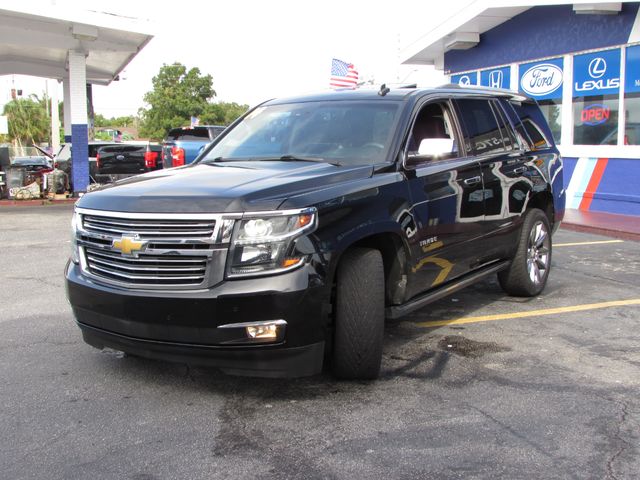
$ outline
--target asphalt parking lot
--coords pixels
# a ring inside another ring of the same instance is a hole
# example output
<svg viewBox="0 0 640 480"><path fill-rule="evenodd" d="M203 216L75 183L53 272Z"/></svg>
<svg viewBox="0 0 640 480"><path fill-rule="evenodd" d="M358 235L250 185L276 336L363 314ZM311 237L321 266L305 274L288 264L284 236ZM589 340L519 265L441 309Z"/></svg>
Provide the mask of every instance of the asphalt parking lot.
<svg viewBox="0 0 640 480"><path fill-rule="evenodd" d="M328 374L293 381L229 377L216 371L128 357L115 352L101 352L83 344L64 295L63 271L68 251L70 206L0 209L0 431L0 479L74 479L349 478L450 478L631 479L640 477L640 244L562 230L556 235L551 277L544 294L531 300L506 297L492 278L387 326L382 378L374 382L338 382Z"/></svg>

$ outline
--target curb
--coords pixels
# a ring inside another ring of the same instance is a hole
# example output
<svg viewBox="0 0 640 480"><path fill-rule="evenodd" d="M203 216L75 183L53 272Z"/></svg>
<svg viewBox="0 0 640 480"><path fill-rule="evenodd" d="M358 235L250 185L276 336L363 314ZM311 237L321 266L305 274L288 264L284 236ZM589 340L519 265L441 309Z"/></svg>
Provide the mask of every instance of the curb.
<svg viewBox="0 0 640 480"><path fill-rule="evenodd" d="M580 224L566 223L564 220L561 224L560 229L584 233L590 233L615 238L640 242L640 234L628 232L601 227L589 226Z"/></svg>
<svg viewBox="0 0 640 480"><path fill-rule="evenodd" d="M70 199L56 200L41 199L33 200L0 200L0 207L8 207L49 206L62 205L75 204L78 199L76 198L68 198Z"/></svg>

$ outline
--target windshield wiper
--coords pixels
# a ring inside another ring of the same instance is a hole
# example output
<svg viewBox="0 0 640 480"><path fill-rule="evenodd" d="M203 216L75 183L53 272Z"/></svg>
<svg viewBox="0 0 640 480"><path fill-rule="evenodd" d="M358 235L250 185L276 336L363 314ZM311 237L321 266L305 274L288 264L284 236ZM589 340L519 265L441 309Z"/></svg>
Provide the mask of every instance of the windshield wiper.
<svg viewBox="0 0 640 480"><path fill-rule="evenodd" d="M335 166L340 166L339 162L329 162L323 158L315 157L309 157L299 156L287 154L280 157L276 159L275 158L272 160L289 161L298 161L309 162L324 163L328 163Z"/></svg>
<svg viewBox="0 0 640 480"><path fill-rule="evenodd" d="M279 157L258 157L234 158L216 157L212 159L206 159L202 161L202 163L209 164L223 162L239 162L244 161L248 162L253 161L299 161L303 162L326 163L336 166L340 166L340 163L336 162L330 162L322 158L316 157L306 157L287 154Z"/></svg>
<svg viewBox="0 0 640 480"><path fill-rule="evenodd" d="M232 161L236 160L237 159L227 158L219 156L212 159L206 158L197 163L209 164L213 164L214 163Z"/></svg>

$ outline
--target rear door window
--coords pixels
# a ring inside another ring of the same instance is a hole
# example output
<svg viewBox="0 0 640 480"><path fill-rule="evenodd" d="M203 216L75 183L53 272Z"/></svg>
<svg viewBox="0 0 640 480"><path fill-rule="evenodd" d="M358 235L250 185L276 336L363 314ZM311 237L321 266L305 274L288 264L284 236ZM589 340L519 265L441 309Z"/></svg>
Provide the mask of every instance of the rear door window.
<svg viewBox="0 0 640 480"><path fill-rule="evenodd" d="M505 115L497 101L492 101L491 104L494 110L494 113L498 122L502 135L504 141L504 145L506 150L512 150L517 147L518 144L511 126L510 122L507 120Z"/></svg>
<svg viewBox="0 0 640 480"><path fill-rule="evenodd" d="M474 98L470 99L458 99L455 101L458 112L465 134L465 143L469 152L473 152L477 155L493 154L503 152L507 149L500 127L489 102L489 100L480 98Z"/></svg>

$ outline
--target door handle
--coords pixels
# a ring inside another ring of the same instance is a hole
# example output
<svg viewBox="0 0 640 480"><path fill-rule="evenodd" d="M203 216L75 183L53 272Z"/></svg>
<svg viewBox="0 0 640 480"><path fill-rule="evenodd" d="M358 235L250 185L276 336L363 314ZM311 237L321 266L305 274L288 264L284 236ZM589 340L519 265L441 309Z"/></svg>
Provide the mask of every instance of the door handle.
<svg viewBox="0 0 640 480"><path fill-rule="evenodd" d="M477 177L472 177L464 180L465 185L473 185L478 183L481 181L481 177L479 176L475 176Z"/></svg>
<svg viewBox="0 0 640 480"><path fill-rule="evenodd" d="M523 173L527 171L527 167L525 166L522 167L514 168L513 173L518 174L519 174Z"/></svg>

